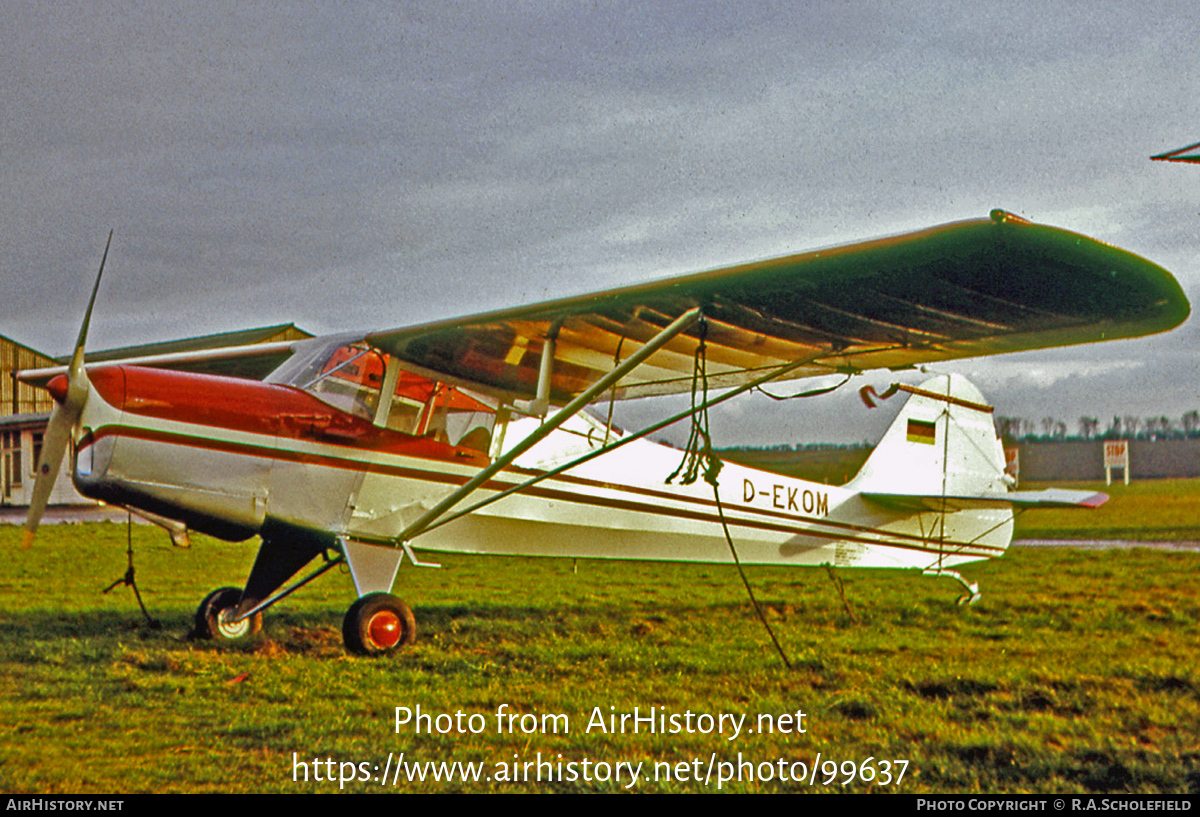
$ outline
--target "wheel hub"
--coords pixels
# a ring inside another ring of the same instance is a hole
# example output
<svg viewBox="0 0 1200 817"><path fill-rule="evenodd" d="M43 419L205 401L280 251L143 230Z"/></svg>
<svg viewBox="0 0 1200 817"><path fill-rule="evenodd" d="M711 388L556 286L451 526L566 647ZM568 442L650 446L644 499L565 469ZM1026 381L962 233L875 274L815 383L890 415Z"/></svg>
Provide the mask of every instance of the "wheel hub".
<svg viewBox="0 0 1200 817"><path fill-rule="evenodd" d="M245 635L250 631L251 623L249 617L240 621L235 621L236 608L225 608L218 613L217 620L217 627L223 637L233 639L239 638Z"/></svg>
<svg viewBox="0 0 1200 817"><path fill-rule="evenodd" d="M372 641L382 649L391 649L398 644L403 634L403 629L398 615L391 610L383 610L374 614L368 622L367 631Z"/></svg>

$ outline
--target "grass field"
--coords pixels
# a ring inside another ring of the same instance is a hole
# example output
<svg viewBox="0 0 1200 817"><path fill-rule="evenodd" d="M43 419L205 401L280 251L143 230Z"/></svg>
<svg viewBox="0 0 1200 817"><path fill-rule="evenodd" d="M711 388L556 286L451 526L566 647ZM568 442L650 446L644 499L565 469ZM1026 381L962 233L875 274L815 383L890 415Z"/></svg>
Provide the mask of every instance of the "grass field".
<svg viewBox="0 0 1200 817"><path fill-rule="evenodd" d="M17 527L0 525L0 790L8 792L731 791L1200 792L1200 553L1014 548L1002 560L965 568L984 599L969 609L954 604L959 588L949 581L892 571L841 571L852 618L825 571L754 568L747 572L793 665L785 669L745 599L735 569L721 566L444 557L445 569L403 568L396 590L416 608L421 638L407 653L379 661L342 654L340 620L353 595L349 578L333 573L269 611L265 633L246 645L228 649L187 640L192 612L208 590L244 580L255 549L199 538L189 551L173 550L157 528L133 525L138 582L150 611L163 622L146 626L127 588L99 592L125 571L125 525L44 525L34 549L22 552ZM677 716L693 732L599 732L592 717L638 710ZM394 775L402 751L406 760L484 763L481 779L413 782ZM417 735L410 722L396 731L395 709L464 716L464 730L438 734L433 720ZM758 716L804 712L805 733L758 731ZM737 737L700 731L703 715L747 715ZM499 733L499 707L528 717Z"/></svg>
<svg viewBox="0 0 1200 817"><path fill-rule="evenodd" d="M1097 509L1088 511L1072 509L1027 511L1016 518L1016 539L1072 539L1188 541L1200 541L1200 480L1172 480L1135 481L1127 486L1119 482L1109 485L1099 482L1077 483L1055 483L1052 487L1033 483L1020 485L1022 490L1035 490L1045 487L1079 488L1104 492L1110 496L1109 501Z"/></svg>

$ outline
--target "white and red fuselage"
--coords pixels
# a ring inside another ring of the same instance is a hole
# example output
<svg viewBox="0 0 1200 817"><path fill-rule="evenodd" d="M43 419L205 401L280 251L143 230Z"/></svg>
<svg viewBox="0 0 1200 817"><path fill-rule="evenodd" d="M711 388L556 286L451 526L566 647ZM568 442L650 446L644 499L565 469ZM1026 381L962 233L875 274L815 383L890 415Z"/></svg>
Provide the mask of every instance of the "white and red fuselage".
<svg viewBox="0 0 1200 817"><path fill-rule="evenodd" d="M234 542L268 531L322 538L333 548L340 536L368 544L395 546L405 528L538 425L536 417L509 418L509 413L467 393L405 373L392 395L404 432L373 406L349 411L319 388L110 364L88 368L91 389L77 432L73 481L84 495L177 520L195 530ZM862 497L865 485L827 486L727 463L719 473L719 504L709 483L681 485L664 481L680 465L681 451L645 440L638 440L420 535L412 544L427 550L526 555L726 562L733 560L721 517L742 563L882 567L941 568L1002 554L1011 537L1011 509L924 512L892 507ZM507 488L582 455L621 435L582 413L499 472L469 502ZM484 441L447 433L445 415L454 413L456 399L462 416L490 415ZM906 443L941 472L953 453L911 437ZM945 404L928 407L929 424L950 423ZM344 371L346 355L317 379L328 383L328 371ZM900 439L886 456L909 457ZM439 410L444 417L440 429L431 419ZM913 479L925 479L919 465Z"/></svg>

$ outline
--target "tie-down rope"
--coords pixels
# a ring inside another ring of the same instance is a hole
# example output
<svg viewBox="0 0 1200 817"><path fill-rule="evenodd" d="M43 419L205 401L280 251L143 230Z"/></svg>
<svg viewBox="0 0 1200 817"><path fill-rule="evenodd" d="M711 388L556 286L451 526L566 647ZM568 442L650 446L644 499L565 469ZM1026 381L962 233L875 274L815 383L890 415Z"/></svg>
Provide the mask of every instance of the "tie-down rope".
<svg viewBox="0 0 1200 817"><path fill-rule="evenodd" d="M703 480L711 485L723 532L739 575L757 615L768 634L786 668L791 671L792 666L785 652L767 620L747 578L734 544L727 522L720 497L718 477L723 463L713 454L708 413L708 385L706 365L706 345L707 323L703 317L699 323L700 343L696 349L691 392L691 430L680 466L666 479L667 484L680 477L679 484L688 485L696 482L703 466Z"/></svg>

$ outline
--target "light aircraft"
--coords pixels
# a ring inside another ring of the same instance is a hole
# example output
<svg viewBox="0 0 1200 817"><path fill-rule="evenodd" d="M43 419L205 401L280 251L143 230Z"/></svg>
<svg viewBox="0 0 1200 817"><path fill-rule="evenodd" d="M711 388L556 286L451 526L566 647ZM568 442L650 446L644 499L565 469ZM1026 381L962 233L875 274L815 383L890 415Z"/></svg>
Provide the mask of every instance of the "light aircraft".
<svg viewBox="0 0 1200 817"><path fill-rule="evenodd" d="M262 544L244 586L217 588L200 603L196 633L215 639L240 639L260 629L263 610L339 563L348 565L358 597L344 617L344 645L355 654L390 653L415 639L414 613L391 592L403 557L423 567L412 546L428 551L783 565L915 568L961 581L971 602L980 594L954 567L1002 555L1011 540L1013 508L1028 505L1097 505L1104 495L1065 491L1013 492L988 406L978 391L960 376L938 376L907 391L907 403L857 476L842 487L817 484L718 461L707 452L707 407L768 382L881 368L900 370L950 359L1138 336L1173 328L1191 308L1172 275L1145 259L1071 232L1034 224L998 209L990 218L953 223L910 234L454 320L379 332L334 335L241 353L286 357L263 381L182 371L196 356L84 365L84 347L99 276L68 368L21 373L22 380L47 386L55 400L26 527L26 544L33 537L64 453L72 449L72 480L82 494L145 515L180 534L186 527L232 542L260 536ZM633 434L611 426L611 400L691 393L692 408L673 419L694 423L690 454L645 439L665 421Z"/></svg>
<svg viewBox="0 0 1200 817"><path fill-rule="evenodd" d="M1164 161L1188 163L1200 163L1200 143L1196 143L1185 147L1152 156L1151 159L1157 161Z"/></svg>

